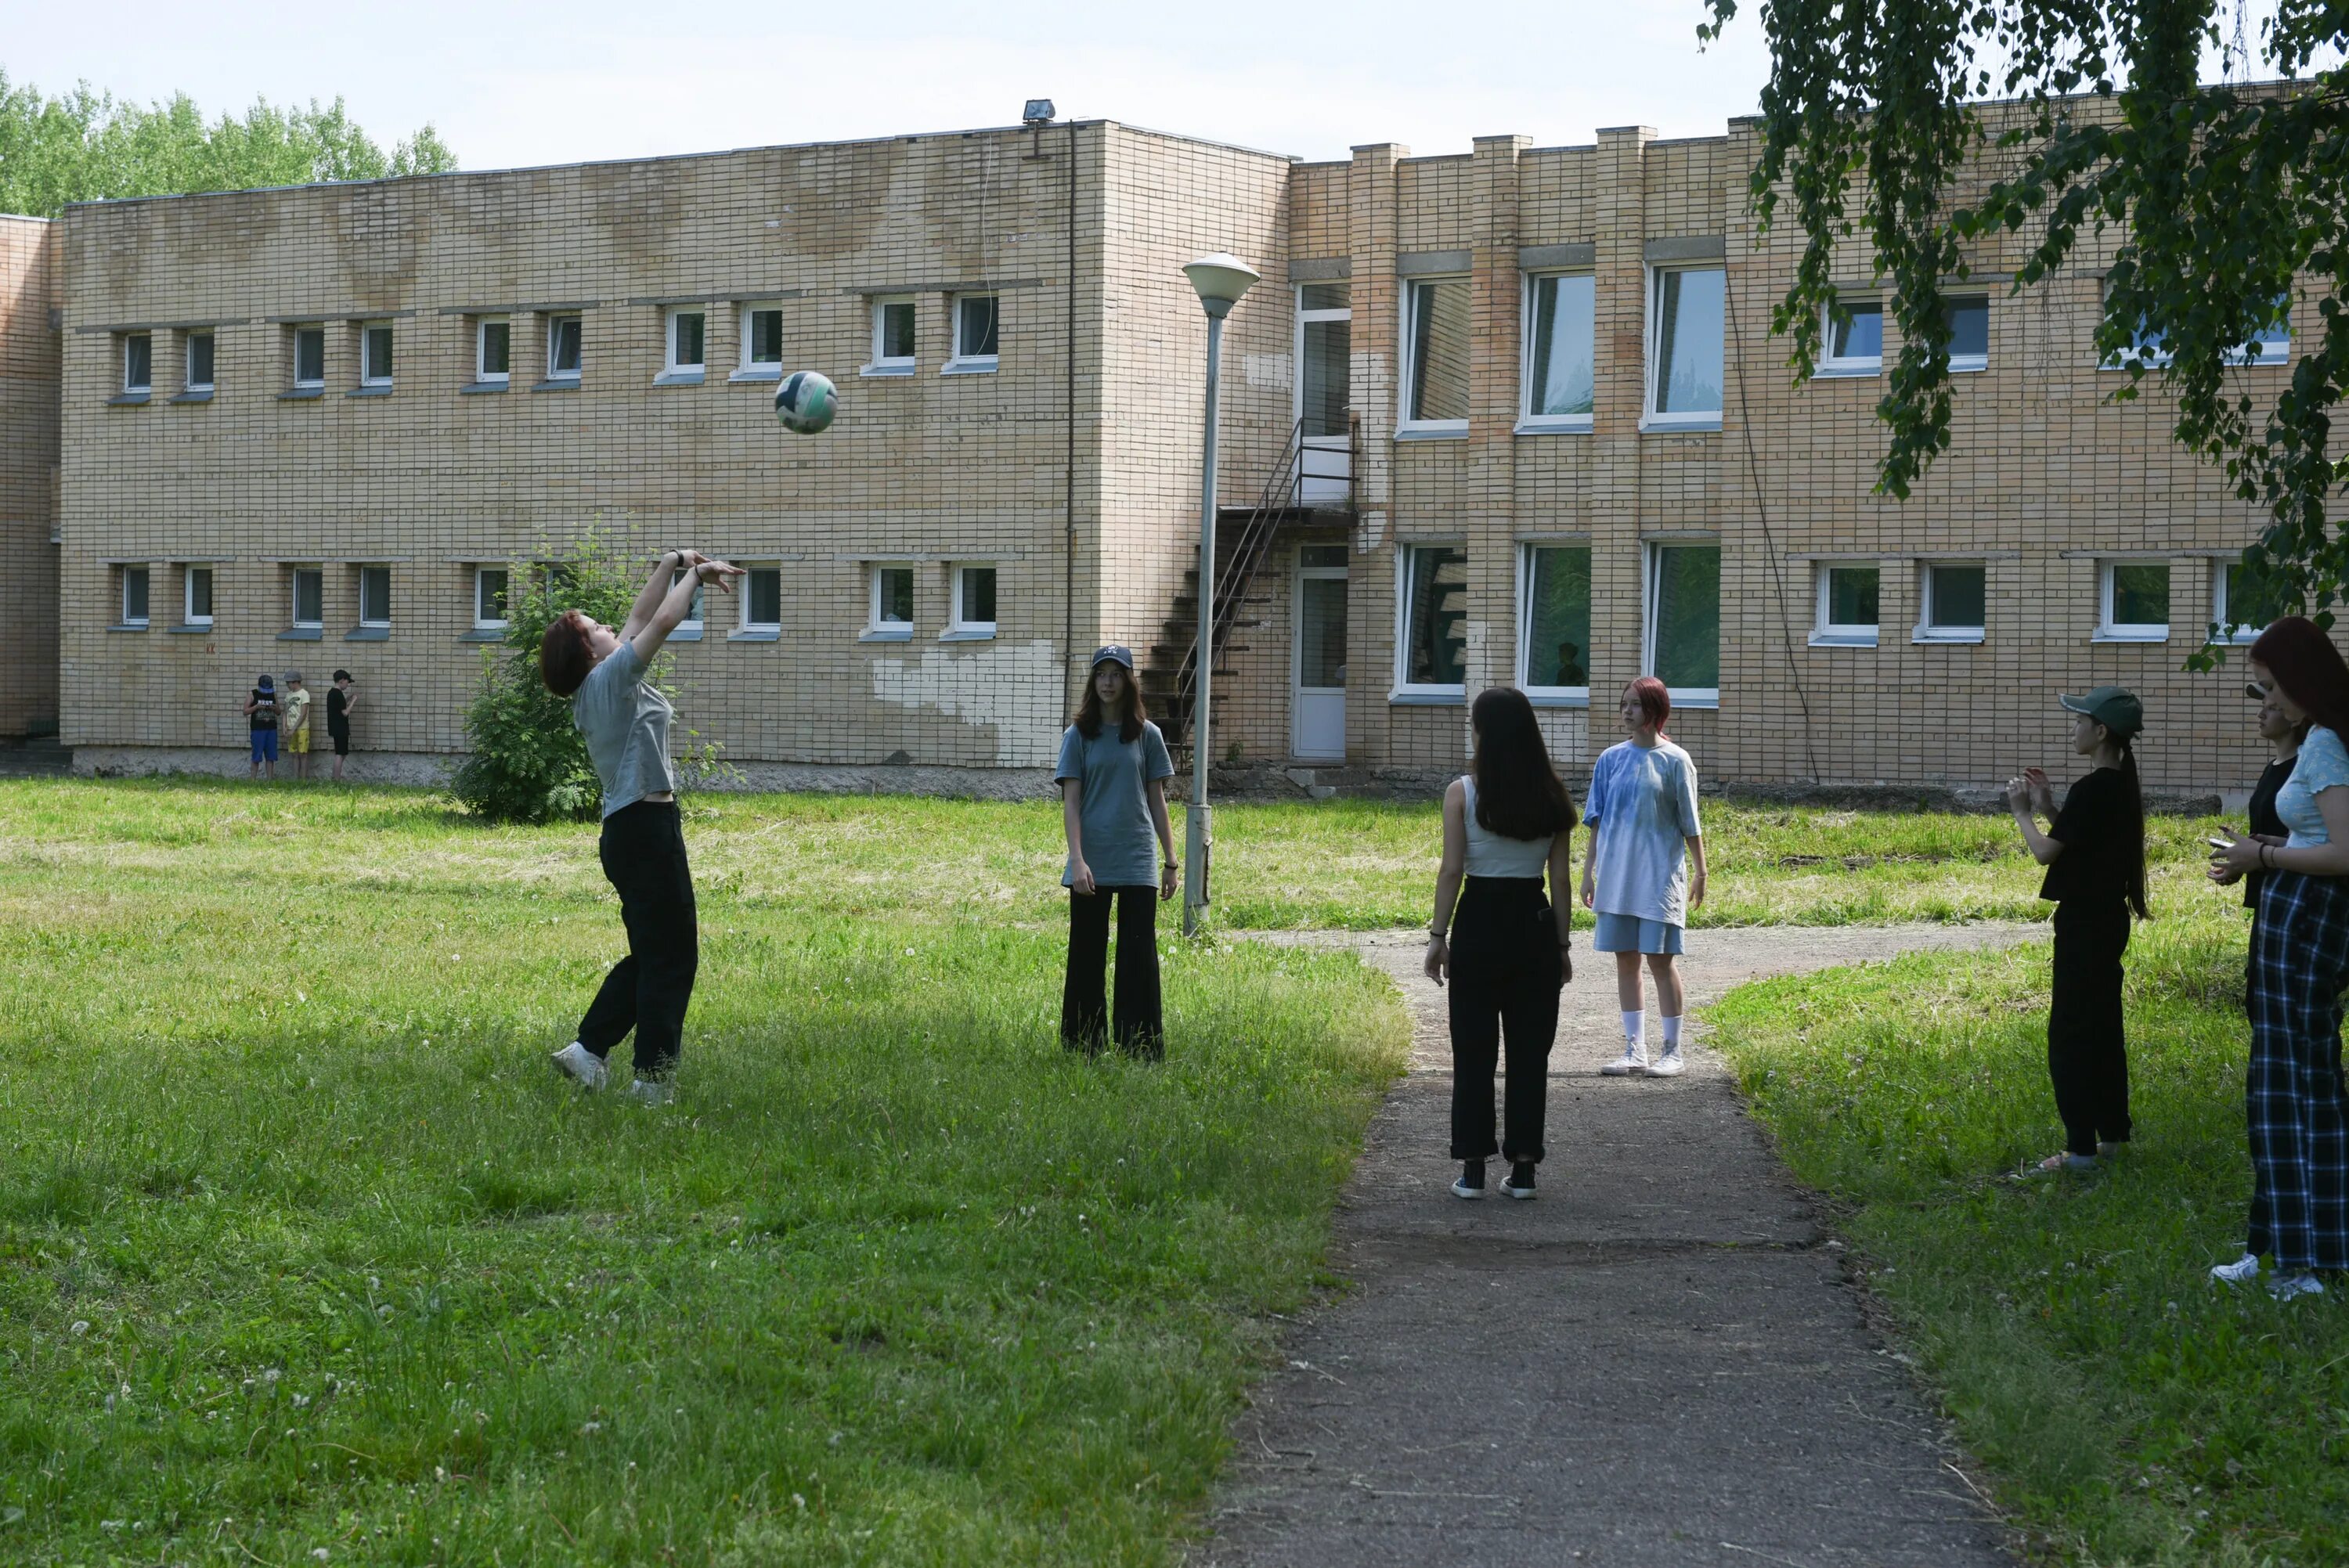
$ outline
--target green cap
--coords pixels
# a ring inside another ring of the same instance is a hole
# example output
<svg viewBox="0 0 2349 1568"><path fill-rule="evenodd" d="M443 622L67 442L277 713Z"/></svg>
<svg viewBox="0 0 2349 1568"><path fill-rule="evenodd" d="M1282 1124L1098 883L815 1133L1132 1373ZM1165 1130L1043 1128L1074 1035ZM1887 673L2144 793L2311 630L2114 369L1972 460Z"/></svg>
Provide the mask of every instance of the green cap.
<svg viewBox="0 0 2349 1568"><path fill-rule="evenodd" d="M2144 720L2143 704L2134 693L2119 686L2104 686L2081 696L2059 695L2059 702L2064 708L2079 713L2106 727L2116 738L2127 738L2141 731Z"/></svg>

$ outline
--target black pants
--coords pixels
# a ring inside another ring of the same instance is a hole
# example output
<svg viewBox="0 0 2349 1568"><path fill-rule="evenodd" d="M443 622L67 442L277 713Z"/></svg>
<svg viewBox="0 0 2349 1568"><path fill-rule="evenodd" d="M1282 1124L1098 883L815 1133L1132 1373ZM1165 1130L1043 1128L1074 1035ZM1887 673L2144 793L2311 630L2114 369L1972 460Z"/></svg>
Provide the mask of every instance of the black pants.
<svg viewBox="0 0 2349 1568"><path fill-rule="evenodd" d="M605 874L619 894L630 952L611 969L579 1027L578 1041L601 1059L634 1028L636 1032L634 1065L638 1077L658 1078L674 1071L680 1055L682 1028L698 968L698 934L695 896L682 834L679 810L674 802L639 801L605 819L598 850Z"/></svg>
<svg viewBox="0 0 2349 1568"><path fill-rule="evenodd" d="M2064 1125L2067 1152L2093 1156L2100 1140L2120 1142L2131 1138L2122 997L2122 960L2129 937L2129 913L2123 903L2077 907L2069 902L2059 904L2055 917L2048 1047L2049 1068L2058 1115Z"/></svg>
<svg viewBox="0 0 2349 1568"><path fill-rule="evenodd" d="M1117 959L1113 1013L1107 1030L1122 1052L1153 1060L1164 1057L1164 1030L1159 962L1154 933L1160 890L1154 885L1099 887L1093 894L1071 893L1069 950L1061 1031L1063 1044L1095 1055L1105 1046L1105 987L1112 897L1116 899Z"/></svg>
<svg viewBox="0 0 2349 1568"><path fill-rule="evenodd" d="M1460 1161L1483 1160L1497 1151L1513 1162L1542 1160L1548 1059L1557 1030L1563 971L1554 921L1539 879L1469 878L1450 927L1449 1018L1454 1057L1451 1156ZM1504 1139L1495 1140L1495 1075L1505 1037L1506 1055Z"/></svg>

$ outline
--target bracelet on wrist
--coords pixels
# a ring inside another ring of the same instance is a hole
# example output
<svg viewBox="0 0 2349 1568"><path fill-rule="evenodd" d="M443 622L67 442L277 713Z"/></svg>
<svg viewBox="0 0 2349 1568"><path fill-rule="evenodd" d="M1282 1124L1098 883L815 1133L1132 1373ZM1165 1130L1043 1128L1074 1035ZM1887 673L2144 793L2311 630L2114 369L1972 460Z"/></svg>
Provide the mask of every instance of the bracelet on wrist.
<svg viewBox="0 0 2349 1568"><path fill-rule="evenodd" d="M1432 940L1442 942L1447 940L1447 932L1430 927L1428 934Z"/></svg>

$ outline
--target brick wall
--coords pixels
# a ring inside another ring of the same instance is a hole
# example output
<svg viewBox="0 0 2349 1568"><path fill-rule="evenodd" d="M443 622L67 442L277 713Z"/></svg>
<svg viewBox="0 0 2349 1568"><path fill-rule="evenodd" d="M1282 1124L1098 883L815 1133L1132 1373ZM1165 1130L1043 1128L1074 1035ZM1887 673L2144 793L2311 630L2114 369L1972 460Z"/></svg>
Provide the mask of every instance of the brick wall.
<svg viewBox="0 0 2349 1568"><path fill-rule="evenodd" d="M55 730L58 717L57 547L52 542L57 499L59 335L52 317L63 303L51 222L39 219L0 216L0 737Z"/></svg>

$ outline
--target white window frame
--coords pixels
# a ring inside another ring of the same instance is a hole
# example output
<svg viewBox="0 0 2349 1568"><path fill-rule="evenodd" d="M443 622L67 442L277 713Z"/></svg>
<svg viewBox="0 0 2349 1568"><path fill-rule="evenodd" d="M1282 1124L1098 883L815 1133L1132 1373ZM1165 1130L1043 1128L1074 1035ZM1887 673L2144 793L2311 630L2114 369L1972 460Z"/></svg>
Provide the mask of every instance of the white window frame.
<svg viewBox="0 0 2349 1568"><path fill-rule="evenodd" d="M1549 549L1579 549L1591 553L1594 542L1587 536L1562 536L1519 542L1517 554L1516 683L1537 706L1588 707L1590 687L1586 684L1576 687L1537 684L1531 681L1531 631L1533 622L1536 551ZM1584 648L1586 672L1590 666L1590 648ZM1593 607L1595 616L1596 596L1594 581Z"/></svg>
<svg viewBox="0 0 2349 1568"><path fill-rule="evenodd" d="M2275 369L2290 364L2292 341L2289 315L2292 301L2288 295L2282 303L2284 320L2275 335L2261 334L2226 351L2221 359L2230 366ZM2165 348L2144 349L2144 330L2141 325L2129 346L2102 359L2096 367L2101 371L2127 371L2133 363L2142 363L2148 370L2169 366L2174 356ZM2261 350L2256 360L2252 359L2251 347L2256 343Z"/></svg>
<svg viewBox="0 0 2349 1568"><path fill-rule="evenodd" d="M919 309L916 297L911 295L876 295L872 300L870 320L870 360L860 372L866 376L905 376L914 374L918 359ZM889 356L884 353L886 313L892 306L905 306L915 311L915 354Z"/></svg>
<svg viewBox="0 0 2349 1568"><path fill-rule="evenodd" d="M1390 701L1455 704L1466 701L1466 669L1464 660L1463 681L1458 684L1415 683L1409 679L1411 608L1416 593L1413 576L1417 554L1453 550L1465 554L1469 547L1464 538L1457 540L1418 541L1396 545L1394 557L1396 579L1393 667Z"/></svg>
<svg viewBox="0 0 2349 1568"><path fill-rule="evenodd" d="M474 384L485 386L510 386L512 360L512 333L511 316L491 315L475 318L475 359ZM487 368L486 342L492 327L503 327L506 340L506 370L493 371Z"/></svg>
<svg viewBox="0 0 2349 1568"><path fill-rule="evenodd" d="M1647 541L1641 552L1642 577L1641 673L1657 674L1656 641L1660 617L1658 614L1662 575L1657 569L1661 552L1676 548L1710 547L1726 555L1718 536L1692 535ZM1675 687L1667 686L1667 694L1674 707L1715 709L1720 706L1720 687ZM1725 628L1726 615L1720 616ZM1717 593L1723 593L1717 579Z"/></svg>
<svg viewBox="0 0 2349 1568"><path fill-rule="evenodd" d="M1875 560L1851 560L1821 561L1815 563L1815 621L1808 645L1826 647L1877 647L1879 642L1883 582L1882 563ZM1831 622L1831 577L1834 572L1865 570L1877 573L1879 622L1867 624Z"/></svg>
<svg viewBox="0 0 2349 1568"><path fill-rule="evenodd" d="M213 329L191 329L184 335L182 347L182 391L188 393L202 393L214 391L217 373L217 337ZM196 344L200 338L211 344L212 362L212 375L201 381L194 379L193 367Z"/></svg>
<svg viewBox="0 0 2349 1568"><path fill-rule="evenodd" d="M779 636L781 625L782 597L781 587L781 563L778 562L741 562L747 574L738 592L739 603L737 634L763 636ZM757 573L772 573L777 578L777 597L775 620L766 621L754 619L752 584Z"/></svg>
<svg viewBox="0 0 2349 1568"><path fill-rule="evenodd" d="M151 566L142 563L126 563L120 566L118 591L119 624L144 629L151 624L152 598ZM129 588L134 578L139 582L146 604L143 612L134 616L129 611Z"/></svg>
<svg viewBox="0 0 2349 1568"><path fill-rule="evenodd" d="M1649 263L1646 268L1643 398L1640 428L1643 431L1713 431L1722 428L1723 410L1660 412L1657 408L1662 321L1663 281L1667 274L1711 271L1723 273L1724 280L1723 323L1723 400L1727 400L1728 356L1733 350L1727 328L1725 263L1717 260L1685 263Z"/></svg>
<svg viewBox="0 0 2349 1568"><path fill-rule="evenodd" d="M2168 558L2136 557L2104 560L2097 562L2098 623L2092 641L2158 644L2168 641L2172 624L2116 623L2113 618L2116 568L2125 566L2160 565L2169 572L2173 617L2175 613L2176 563Z"/></svg>
<svg viewBox="0 0 2349 1568"><path fill-rule="evenodd" d="M2229 571L2242 566L2241 561L2220 558L2212 561L2212 623L2223 628L2228 621L2230 593L2228 582ZM2262 625L2252 624L2237 627L2224 634L2222 641L2230 645L2247 645L2256 640L2265 629Z"/></svg>
<svg viewBox="0 0 2349 1568"><path fill-rule="evenodd" d="M699 640L704 634L706 627L706 599L708 584L698 583L688 602L685 614L670 634L672 640L689 641ZM671 588L684 581L688 573L683 570L672 573Z"/></svg>
<svg viewBox="0 0 2349 1568"><path fill-rule="evenodd" d="M584 314L577 312L552 312L544 315L545 379L551 382L578 382L584 377ZM578 363L569 369L557 369L556 361L561 325L566 322L577 323L579 327Z"/></svg>
<svg viewBox="0 0 2349 1568"><path fill-rule="evenodd" d="M357 624L364 628L388 628L391 624L391 569L389 563L376 562L357 564L357 595L358 611ZM385 597L384 614L379 618L370 618L367 614L367 573L372 571L381 571L384 574Z"/></svg>
<svg viewBox="0 0 2349 1568"><path fill-rule="evenodd" d="M1878 317L1878 349L1872 355L1837 356L1833 351L1836 328L1833 305L1821 307L1822 351L1816 374L1822 377L1855 377L1881 376L1884 365L1884 330L1888 313L1883 296L1879 294L1855 294L1838 299L1837 304L1856 316L1863 312L1853 307L1866 307Z"/></svg>
<svg viewBox="0 0 2349 1568"><path fill-rule="evenodd" d="M1986 640L1988 604L1988 564L1985 560L1959 559L1920 562L1918 573L1919 619L1910 639L1917 644L1980 644ZM1932 576L1940 570L1977 568L1984 573L1984 624L1966 624L1937 622L1933 617L1937 607Z"/></svg>
<svg viewBox="0 0 2349 1568"><path fill-rule="evenodd" d="M672 381L700 379L706 373L709 349L708 312L704 304L692 304L671 307L664 312L664 366L660 378ZM701 321L700 360L685 362L678 358L678 336L682 321L688 316Z"/></svg>
<svg viewBox="0 0 2349 1568"><path fill-rule="evenodd" d="M207 602L212 599L216 587L212 565L189 563L182 565L182 625L193 627L211 627L214 623L214 614L209 608L200 615L195 610L195 589L199 574L204 579Z"/></svg>
<svg viewBox="0 0 2349 1568"><path fill-rule="evenodd" d="M149 332L127 332L120 335L119 355L119 393L126 397L139 397L151 394L153 381L152 334ZM144 382L132 382L131 356L132 345L143 342L147 347L147 374Z"/></svg>
<svg viewBox="0 0 2349 1568"><path fill-rule="evenodd" d="M909 640L914 634L915 623L911 618L904 621L884 620L882 614L882 576L885 572L905 571L917 587L918 582L915 563L905 560L879 560L867 563L868 616L863 640Z"/></svg>
<svg viewBox="0 0 2349 1568"><path fill-rule="evenodd" d="M940 374L981 374L997 372L999 362L999 346L1002 328L1002 294L992 291L975 291L969 294L949 296L954 352ZM995 302L995 320L999 352L995 354L967 353L963 336L963 306L966 302L989 298Z"/></svg>
<svg viewBox="0 0 2349 1568"><path fill-rule="evenodd" d="M1595 273L1586 268L1568 268L1524 273L1521 300L1521 331L1520 401L1516 432L1588 432L1594 428L1595 411L1580 414L1536 413L1532 408L1538 315L1537 307L1539 285L1544 282L1572 277L1593 279L1592 325L1593 377L1595 406L1597 328Z"/></svg>
<svg viewBox="0 0 2349 1568"><path fill-rule="evenodd" d="M949 585L950 614L946 638L968 640L987 640L996 637L998 626L997 619L978 621L968 618L965 613L965 572L971 570L986 570L995 573L997 593L999 600L1002 583L999 563L990 560L963 560L949 564Z"/></svg>
<svg viewBox="0 0 2349 1568"><path fill-rule="evenodd" d="M1949 367L1952 374L1985 372L1989 367L1989 319L1992 305L1989 293L1974 293L1970 291L1944 295L1946 300L1952 308L1959 300L1981 300L1985 320L1984 348L1981 354L1958 354L1954 350L1950 354Z"/></svg>
<svg viewBox="0 0 2349 1568"><path fill-rule="evenodd" d="M738 367L732 378L738 380L770 379L780 380L783 375L781 333L782 304L780 300L742 301L738 309L739 343ZM776 315L778 330L777 358L771 362L753 361L754 318L758 314L770 312Z"/></svg>
<svg viewBox="0 0 2349 1568"><path fill-rule="evenodd" d="M1454 283L1470 287L1473 322L1473 279L1465 273L1438 273L1399 278L1401 332L1398 358L1401 369L1395 432L1398 438L1464 438L1469 429L1469 419L1419 419L1410 417L1413 387L1418 371L1413 311L1419 286ZM1471 344L1472 369L1474 347Z"/></svg>
<svg viewBox="0 0 2349 1568"><path fill-rule="evenodd" d="M511 567L505 562L477 563L472 572L473 605L472 626L476 632L502 631L511 625L511 593L512 583ZM493 616L487 614L486 575L493 572L505 579L508 602L505 614Z"/></svg>
<svg viewBox="0 0 2349 1568"><path fill-rule="evenodd" d="M387 368L379 371L373 362L373 335L380 331L389 336L394 333L394 323L388 319L361 321L359 328L360 386L370 387L390 387L393 382L392 372Z"/></svg>
<svg viewBox="0 0 2349 1568"><path fill-rule="evenodd" d="M294 564L289 570L287 578L288 605L288 625L293 630L323 630L324 617L324 565ZM305 574L316 576L318 587L317 615L306 619L302 616L300 602L300 580Z"/></svg>
<svg viewBox="0 0 2349 1568"><path fill-rule="evenodd" d="M326 377L326 331L324 322L294 323L290 326L291 386L295 391L323 389ZM305 378L302 374L302 345L304 334L316 333L319 346L318 376Z"/></svg>

